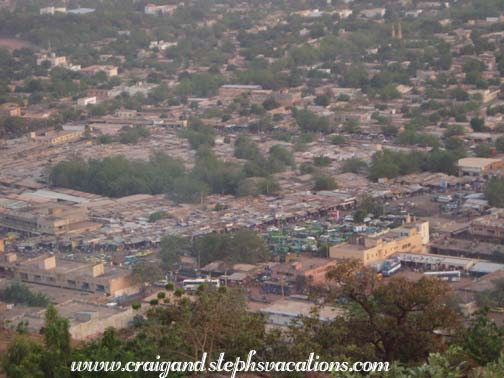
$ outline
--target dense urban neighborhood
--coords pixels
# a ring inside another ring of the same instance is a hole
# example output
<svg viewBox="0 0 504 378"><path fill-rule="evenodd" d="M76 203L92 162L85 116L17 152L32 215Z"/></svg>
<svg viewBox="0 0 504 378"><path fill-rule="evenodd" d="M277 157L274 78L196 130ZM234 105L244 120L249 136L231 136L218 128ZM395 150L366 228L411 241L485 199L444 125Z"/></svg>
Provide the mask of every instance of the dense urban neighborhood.
<svg viewBox="0 0 504 378"><path fill-rule="evenodd" d="M326 360L390 362L389 372L249 373L243 377L503 377L504 365L504 1L500 0L187 0L0 0L0 377L159 377L159 372L69 372L72 360L152 361L158 356L164 360L196 361L205 353L214 358L224 351L231 361L256 349L260 360L304 360L311 352ZM172 376L222 377L178 372Z"/></svg>

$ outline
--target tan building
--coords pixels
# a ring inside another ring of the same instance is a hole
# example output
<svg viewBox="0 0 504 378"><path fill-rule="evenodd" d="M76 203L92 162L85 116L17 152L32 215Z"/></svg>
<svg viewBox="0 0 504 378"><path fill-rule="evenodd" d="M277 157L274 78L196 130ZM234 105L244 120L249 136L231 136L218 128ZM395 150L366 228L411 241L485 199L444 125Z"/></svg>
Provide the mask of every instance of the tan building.
<svg viewBox="0 0 504 378"><path fill-rule="evenodd" d="M32 133L32 138L37 141L43 143L51 145L58 145L76 141L84 136L84 131L77 130L75 131L49 132L48 132L43 135L39 137L34 133Z"/></svg>
<svg viewBox="0 0 504 378"><path fill-rule="evenodd" d="M13 209L0 207L0 226L12 230L36 234L44 234L57 235L90 231L95 230L101 226L97 223L89 222L87 209L79 207L74 207L65 205L45 204L41 204L31 205L27 203L26 206Z"/></svg>
<svg viewBox="0 0 504 378"><path fill-rule="evenodd" d="M68 66L67 65L67 61L65 56L56 56L56 54L52 53L50 54L40 54L37 58L37 65L41 65L43 63L47 61L50 63L50 67L52 68L61 66L62 67Z"/></svg>
<svg viewBox="0 0 504 378"><path fill-rule="evenodd" d="M127 109L118 109L116 112L116 117L126 119L130 119L135 118L139 115L138 114L137 110Z"/></svg>
<svg viewBox="0 0 504 378"><path fill-rule="evenodd" d="M295 323L300 322L303 317L308 317L313 316L313 309L317 307L318 313L317 312L318 319L324 322L329 322L339 317L345 316L346 312L343 308L331 306L325 306L319 307L314 303L308 301L298 300L290 300L282 299L259 309L259 313L264 315L267 325L271 327L288 327Z"/></svg>
<svg viewBox="0 0 504 378"><path fill-rule="evenodd" d="M485 104L490 102L496 99L500 92L500 89L494 90L487 89L483 90L475 89L473 90L468 90L467 92L471 95L477 95L481 96L482 102Z"/></svg>
<svg viewBox="0 0 504 378"><path fill-rule="evenodd" d="M472 221L470 225L469 230L470 235L479 240L485 241L502 243L504 240L504 211L495 211L494 213L481 217L477 218Z"/></svg>
<svg viewBox="0 0 504 378"><path fill-rule="evenodd" d="M288 107L293 105L297 103L301 100L301 95L299 92L295 93L285 92L276 92L274 96L275 101L279 104L284 107Z"/></svg>
<svg viewBox="0 0 504 378"><path fill-rule="evenodd" d="M262 90L262 87L259 85L222 85L219 89L219 97L230 99L240 96L240 95L250 93L254 91Z"/></svg>
<svg viewBox="0 0 504 378"><path fill-rule="evenodd" d="M109 90L105 89L100 89L95 88L91 89L88 89L86 93L88 97L96 97L97 100L103 100L108 98L109 96Z"/></svg>
<svg viewBox="0 0 504 378"><path fill-rule="evenodd" d="M353 239L346 243L335 245L331 247L329 252L331 258L339 260L346 259L357 259L362 260L363 264L368 265L380 260L383 260L396 253L412 252L417 253L421 253L426 252L426 247L429 242L429 221L422 222L406 223L400 227L379 235L369 236L358 235Z"/></svg>
<svg viewBox="0 0 504 378"><path fill-rule="evenodd" d="M336 261L324 258L310 258L303 257L281 264L280 264L272 268L272 276L276 281L285 283L286 284L295 282L298 276L304 276L308 284L315 286L323 285L327 282L326 275L329 268L336 265Z"/></svg>
<svg viewBox="0 0 504 378"><path fill-rule="evenodd" d="M88 301L71 299L60 303L56 306L58 313L69 321L69 332L73 340L85 340L99 336L104 333L107 328L112 327L116 329L122 329L128 327L137 313L131 306L126 308L117 306L109 306ZM18 310L6 310L0 316L0 321L4 321L4 326L14 330L19 323L24 322L28 323L28 330L34 333L39 333L44 327L46 310L33 307L28 307Z"/></svg>
<svg viewBox="0 0 504 378"><path fill-rule="evenodd" d="M251 104L261 104L266 100L273 95L273 91L271 90L266 90L261 89L257 90L254 90L250 92L250 96L249 96Z"/></svg>
<svg viewBox="0 0 504 378"><path fill-rule="evenodd" d="M99 72L103 72L105 73L107 77L113 77L118 75L118 68L114 66L110 65L92 65L94 66L89 66L81 69L81 73L92 76L96 75Z"/></svg>
<svg viewBox="0 0 504 378"><path fill-rule="evenodd" d="M500 168L504 168L504 161L500 159L490 158L468 157L470 158L463 158L458 161L459 175L464 176L483 176L487 175L491 171Z"/></svg>
<svg viewBox="0 0 504 378"><path fill-rule="evenodd" d="M17 117L21 116L21 109L19 105L15 103L5 103L0 105L0 116L11 117Z"/></svg>
<svg viewBox="0 0 504 378"><path fill-rule="evenodd" d="M77 105L80 106L84 107L88 105L96 104L97 103L97 99L94 95L93 97L84 97L77 100Z"/></svg>
<svg viewBox="0 0 504 378"><path fill-rule="evenodd" d="M105 266L103 263L95 264L84 263L59 259L54 256L50 256L46 255L22 261L12 257L13 253L12 254L0 255L0 269L10 274L16 279L27 282L81 291L97 293L103 293L104 295L116 297L136 293L138 289L131 277L131 271L111 266Z"/></svg>

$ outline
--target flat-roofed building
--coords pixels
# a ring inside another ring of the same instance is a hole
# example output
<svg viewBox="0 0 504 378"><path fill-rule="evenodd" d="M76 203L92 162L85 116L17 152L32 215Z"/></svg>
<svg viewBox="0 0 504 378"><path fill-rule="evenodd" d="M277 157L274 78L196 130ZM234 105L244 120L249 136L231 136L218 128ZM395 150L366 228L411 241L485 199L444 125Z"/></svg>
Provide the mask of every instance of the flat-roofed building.
<svg viewBox="0 0 504 378"><path fill-rule="evenodd" d="M488 175L490 171L504 167L504 161L500 159L492 158L468 157L470 158L463 158L458 161L459 175L476 176L483 176Z"/></svg>
<svg viewBox="0 0 504 378"><path fill-rule="evenodd" d="M50 6L48 7L40 8L39 12L41 16L42 15L53 15L57 13L67 13L67 8L65 7L58 7Z"/></svg>
<svg viewBox="0 0 504 378"><path fill-rule="evenodd" d="M504 243L504 211L494 211L492 214L480 217L473 220L470 225L469 230L469 234L478 240L501 243Z"/></svg>
<svg viewBox="0 0 504 378"><path fill-rule="evenodd" d="M316 305L313 303L308 301L290 300L286 299L284 300L280 300L271 304L266 307L259 309L259 312L265 316L266 322L269 325L275 327L287 327L294 323L298 322L303 317L308 317L313 315L313 310ZM324 306L318 309L318 318L323 322L329 322L341 316L345 316L345 311L341 308L330 306Z"/></svg>
<svg viewBox="0 0 504 378"><path fill-rule="evenodd" d="M163 5L151 4L147 4L144 8L144 13L150 15L160 15L173 14L177 7L177 5Z"/></svg>
<svg viewBox="0 0 504 378"><path fill-rule="evenodd" d="M336 265L336 261L324 258L314 258L303 257L278 265L272 268L272 276L275 281L289 283L294 283L299 276L304 277L309 285L317 286L326 284L327 280L326 275L327 271L332 267Z"/></svg>
<svg viewBox="0 0 504 378"><path fill-rule="evenodd" d="M250 92L250 102L254 104L261 104L266 100L273 95L273 91L271 90L266 90L260 89L258 90L254 90Z"/></svg>
<svg viewBox="0 0 504 378"><path fill-rule="evenodd" d="M369 236L363 235L357 235L348 242L332 246L329 251L331 258L339 260L348 259L358 259L365 265L369 265L377 261L383 260L396 253L407 252L421 253L426 252L426 247L429 242L429 222L426 221L422 222L411 222L382 234Z"/></svg>
<svg viewBox="0 0 504 378"><path fill-rule="evenodd" d="M84 134L84 130L77 130L75 131L62 131L52 132L54 131L47 132L40 136L38 136L33 132L31 134L32 138L38 142L51 145L58 145L67 143L79 140Z"/></svg>
<svg viewBox="0 0 504 378"><path fill-rule="evenodd" d="M88 89L86 93L88 97L96 97L97 100L103 100L108 98L110 94L108 89L104 89L92 88L93 89Z"/></svg>
<svg viewBox="0 0 504 378"><path fill-rule="evenodd" d="M103 72L105 73L107 77L113 77L118 75L118 69L116 66L108 65L93 65L81 69L81 73L92 76L96 75L99 72Z"/></svg>
<svg viewBox="0 0 504 378"><path fill-rule="evenodd" d="M88 218L88 211L86 208L57 204L31 204L27 203L23 206L14 208L4 207L0 207L0 226L8 229L35 234L42 234L57 235L82 232L95 230L101 226L97 223L90 222Z"/></svg>
<svg viewBox="0 0 504 378"><path fill-rule="evenodd" d="M219 96L223 98L234 98L243 94L250 93L253 91L263 90L261 89L263 88L259 85L222 85L219 89Z"/></svg>
<svg viewBox="0 0 504 378"><path fill-rule="evenodd" d="M114 297L136 293L138 289L131 277L131 271L108 265L106 266L102 263L94 264L65 260L57 258L53 255L43 255L27 260L19 261L19 259L9 260L4 257L0 260L0 269L10 273L16 279L27 282L64 288L81 291L97 293L102 293L105 295Z"/></svg>
<svg viewBox="0 0 504 378"><path fill-rule="evenodd" d="M109 327L120 329L128 327L137 313L130 307L111 306L82 300L70 299L57 304L56 308L61 316L69 321L69 332L73 340L84 340L99 336ZM3 321L6 328L15 329L17 325L23 322L27 323L28 330L35 333L39 333L44 327L46 310L38 308L25 306L16 306L16 310L6 310L0 316L0 321Z"/></svg>
<svg viewBox="0 0 504 378"><path fill-rule="evenodd" d="M45 62L49 62L51 68L57 67L59 66L63 67L67 66L67 61L66 56L58 56L54 53L46 54L47 53L43 53L38 55L37 60L37 65L40 65Z"/></svg>
<svg viewBox="0 0 504 378"><path fill-rule="evenodd" d="M85 107L85 106L98 103L97 102L97 98L93 96L94 97L84 97L77 100L77 105Z"/></svg>
<svg viewBox="0 0 504 378"><path fill-rule="evenodd" d="M11 117L19 117L21 114L21 109L19 105L15 103L5 103L0 105L0 116Z"/></svg>
<svg viewBox="0 0 504 378"><path fill-rule="evenodd" d="M301 95L300 93L278 92L274 94L274 98L277 103L284 107L288 107L293 105L301 100Z"/></svg>
<svg viewBox="0 0 504 378"><path fill-rule="evenodd" d="M134 109L125 109L121 108L116 111L116 117L124 119L130 119L138 117L138 111Z"/></svg>

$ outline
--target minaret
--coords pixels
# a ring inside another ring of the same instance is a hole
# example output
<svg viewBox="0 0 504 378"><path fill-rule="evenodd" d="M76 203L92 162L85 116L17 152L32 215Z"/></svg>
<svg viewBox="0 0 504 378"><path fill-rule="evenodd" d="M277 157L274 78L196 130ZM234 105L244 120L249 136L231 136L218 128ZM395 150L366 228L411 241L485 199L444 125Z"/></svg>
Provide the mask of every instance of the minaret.
<svg viewBox="0 0 504 378"><path fill-rule="evenodd" d="M397 37L398 39L402 40L403 37L402 30L401 22L399 20L398 24L398 28Z"/></svg>
<svg viewBox="0 0 504 378"><path fill-rule="evenodd" d="M394 40L396 37L395 25L393 22L392 27L391 36Z"/></svg>

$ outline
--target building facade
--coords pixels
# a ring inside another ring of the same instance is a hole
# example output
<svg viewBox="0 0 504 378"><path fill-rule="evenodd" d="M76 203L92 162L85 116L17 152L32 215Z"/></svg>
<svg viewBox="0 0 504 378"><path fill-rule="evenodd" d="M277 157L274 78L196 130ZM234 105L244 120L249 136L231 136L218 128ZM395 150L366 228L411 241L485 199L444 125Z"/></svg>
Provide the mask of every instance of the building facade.
<svg viewBox="0 0 504 378"><path fill-rule="evenodd" d="M421 253L426 252L429 241L429 222L416 222L406 223L402 226L385 233L373 236L366 236L358 235L346 243L340 244L330 247L329 253L331 258L339 260L348 259L359 259L365 265L369 265L378 261L383 260L396 253L403 253L408 252Z"/></svg>

